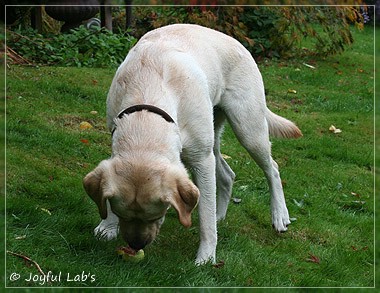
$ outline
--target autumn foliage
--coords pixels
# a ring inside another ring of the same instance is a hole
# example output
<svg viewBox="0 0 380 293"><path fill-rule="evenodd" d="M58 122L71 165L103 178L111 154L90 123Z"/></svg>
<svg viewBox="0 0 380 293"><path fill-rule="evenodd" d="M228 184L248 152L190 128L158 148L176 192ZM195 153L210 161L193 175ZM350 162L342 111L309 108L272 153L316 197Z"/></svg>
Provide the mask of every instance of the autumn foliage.
<svg viewBox="0 0 380 293"><path fill-rule="evenodd" d="M352 35L350 30L354 24L359 30L364 26L358 6L214 6L221 1L205 0L192 0L193 6L176 6L134 7L135 22L134 29L135 36L139 37L149 30L173 23L195 23L219 30L239 40L254 56L279 57L284 58L309 54L325 56L342 52L346 46L350 45L353 41ZM306 49L303 45L306 39L309 45Z"/></svg>

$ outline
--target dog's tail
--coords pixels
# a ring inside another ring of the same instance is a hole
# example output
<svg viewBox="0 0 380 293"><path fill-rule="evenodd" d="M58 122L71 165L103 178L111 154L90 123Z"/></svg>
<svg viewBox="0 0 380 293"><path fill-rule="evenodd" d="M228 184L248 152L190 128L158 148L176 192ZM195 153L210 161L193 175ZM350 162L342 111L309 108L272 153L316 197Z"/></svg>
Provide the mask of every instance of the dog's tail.
<svg viewBox="0 0 380 293"><path fill-rule="evenodd" d="M268 109L267 108L266 114L265 116L268 124L269 130L269 134L275 137L282 138L297 138L302 137L302 133L300 129L292 122L272 112Z"/></svg>

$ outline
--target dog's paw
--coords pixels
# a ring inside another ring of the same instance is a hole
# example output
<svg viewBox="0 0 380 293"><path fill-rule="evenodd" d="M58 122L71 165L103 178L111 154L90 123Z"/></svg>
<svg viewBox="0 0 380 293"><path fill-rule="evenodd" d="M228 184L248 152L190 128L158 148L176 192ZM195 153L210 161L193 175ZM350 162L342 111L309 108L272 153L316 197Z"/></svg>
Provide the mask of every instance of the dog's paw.
<svg viewBox="0 0 380 293"><path fill-rule="evenodd" d="M195 263L198 266L203 265L207 263L210 263L214 264L215 262L216 257L215 254L215 249L213 249L210 247L206 247L205 249L199 248L197 256Z"/></svg>
<svg viewBox="0 0 380 293"><path fill-rule="evenodd" d="M195 263L198 266L204 265L208 263L215 264L215 255L211 256L197 256Z"/></svg>
<svg viewBox="0 0 380 293"><path fill-rule="evenodd" d="M287 231L287 226L291 223L289 217L288 211L286 207L282 209L280 210L282 211L272 211L272 225L274 229L278 232L283 232Z"/></svg>
<svg viewBox="0 0 380 293"><path fill-rule="evenodd" d="M118 225L116 224L111 224L103 223L103 221L94 229L94 233L95 237L101 240L109 241L117 238L118 232Z"/></svg>

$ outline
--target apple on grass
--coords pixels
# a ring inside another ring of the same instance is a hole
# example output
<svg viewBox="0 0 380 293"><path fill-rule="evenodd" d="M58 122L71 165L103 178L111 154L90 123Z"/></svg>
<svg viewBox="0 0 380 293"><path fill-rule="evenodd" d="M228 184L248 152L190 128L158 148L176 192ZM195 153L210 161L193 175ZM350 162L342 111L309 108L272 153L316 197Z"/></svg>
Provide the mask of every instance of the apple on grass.
<svg viewBox="0 0 380 293"><path fill-rule="evenodd" d="M137 251L133 249L130 247L121 247L117 248L117 254L121 256L122 256L125 261L137 262L141 261L144 257L144 251L141 249Z"/></svg>

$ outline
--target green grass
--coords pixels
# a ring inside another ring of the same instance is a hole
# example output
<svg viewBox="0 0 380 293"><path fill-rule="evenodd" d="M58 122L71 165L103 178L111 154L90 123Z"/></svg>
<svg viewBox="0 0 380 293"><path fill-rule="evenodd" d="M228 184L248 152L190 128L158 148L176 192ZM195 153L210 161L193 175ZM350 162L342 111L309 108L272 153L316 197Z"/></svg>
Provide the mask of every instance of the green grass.
<svg viewBox="0 0 380 293"><path fill-rule="evenodd" d="M224 261L225 265L218 269L210 265L195 267L194 260L199 243L198 214L193 215L193 227L186 229L181 226L174 211L170 210L157 241L145 249L146 256L143 262L136 264L125 263L115 254L115 248L123 243L121 239L109 242L96 241L92 231L100 220L96 206L85 193L82 187L82 178L102 160L110 156L110 136L105 127L105 98L115 70L111 69L60 68L46 67L34 68L11 66L7 69L6 128L6 171L6 250L28 256L39 264L44 272L61 273L61 280L42 285L26 281L30 273L38 275L37 269L15 256L6 254L6 285L12 287L30 286L38 287L291 287L374 287L374 159L374 114L373 29L367 28L362 32L354 31L355 44L343 54L321 60L308 59L277 62L270 61L259 64L266 85L268 106L275 112L296 122L303 131L304 137L298 140L273 140L273 155L279 164L289 211L292 218L296 218L287 233L277 234L271 229L268 187L261 171L237 142L228 126L225 130L222 152L232 158L227 160L237 175L232 196L243 199L240 204L230 204L226 220L218 224L217 261ZM81 121L89 121L95 128L81 131L79 125ZM81 277L82 272L93 275L96 281L85 280ZM340 134L329 133L331 124L342 130ZM19 273L21 278L15 282L9 279L12 273ZM303 63L314 65L316 69L307 68ZM289 89L297 90L297 94L289 93ZM77 275L80 280L70 282ZM96 115L89 112L98 111Z"/></svg>

